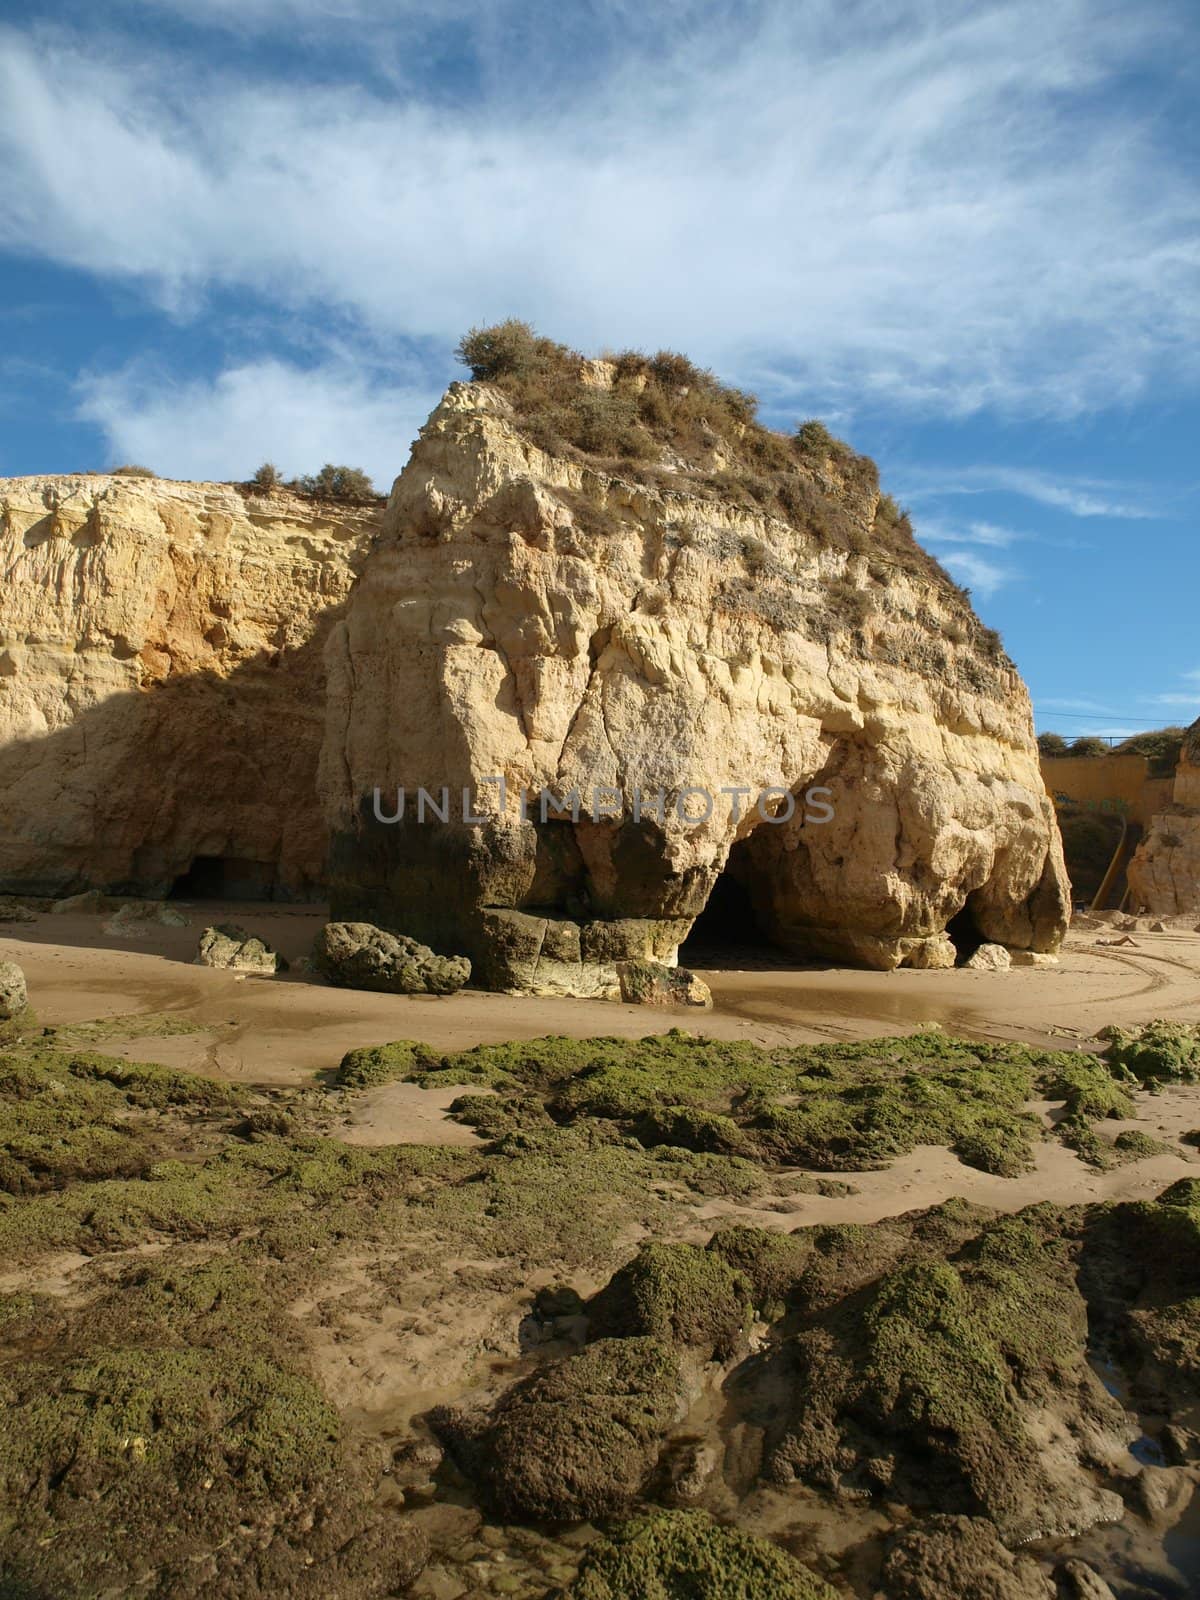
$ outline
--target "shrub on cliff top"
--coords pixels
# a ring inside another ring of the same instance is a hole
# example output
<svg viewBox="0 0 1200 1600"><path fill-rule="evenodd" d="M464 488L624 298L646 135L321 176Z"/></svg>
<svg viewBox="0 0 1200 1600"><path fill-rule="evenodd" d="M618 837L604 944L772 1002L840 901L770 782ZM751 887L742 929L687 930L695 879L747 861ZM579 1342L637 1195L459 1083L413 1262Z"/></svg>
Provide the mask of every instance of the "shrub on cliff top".
<svg viewBox="0 0 1200 1600"><path fill-rule="evenodd" d="M293 481L291 487L319 499L354 503L377 498L372 481L362 469L341 465L326 463L317 474L303 476Z"/></svg>
<svg viewBox="0 0 1200 1600"><path fill-rule="evenodd" d="M855 551L877 546L891 561L954 590L943 570L916 543L908 516L886 496L871 516L879 479L875 463L835 437L818 421L805 422L792 437L766 427L756 419L757 397L726 384L679 352L665 349L650 355L632 349L604 357L604 365L590 363L577 351L538 335L527 322L510 319L490 327L474 327L460 340L456 353L475 381L493 383L503 391L532 442L549 453L619 462L626 474L654 482L659 471L669 471L672 485L696 493L709 493L792 523L828 545Z"/></svg>
<svg viewBox="0 0 1200 1600"><path fill-rule="evenodd" d="M152 479L158 476L152 469L136 464L122 464L111 469L111 474L114 475Z"/></svg>

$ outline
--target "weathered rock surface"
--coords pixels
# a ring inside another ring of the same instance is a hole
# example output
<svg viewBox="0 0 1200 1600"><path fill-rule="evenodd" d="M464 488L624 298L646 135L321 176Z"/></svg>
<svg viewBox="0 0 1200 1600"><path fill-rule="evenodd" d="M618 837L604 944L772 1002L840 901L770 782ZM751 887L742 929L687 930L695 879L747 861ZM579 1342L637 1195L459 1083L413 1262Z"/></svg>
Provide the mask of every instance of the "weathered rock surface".
<svg viewBox="0 0 1200 1600"><path fill-rule="evenodd" d="M604 1339L530 1377L506 1393L487 1419L442 1410L431 1414L431 1422L488 1501L506 1516L551 1521L570 1521L626 1515L654 1468L665 1433L686 1409L685 1382L679 1362L667 1346L651 1338Z"/></svg>
<svg viewBox="0 0 1200 1600"><path fill-rule="evenodd" d="M995 1526L986 1519L961 1516L931 1515L892 1537L883 1567L883 1594L889 1600L948 1600L949 1596L986 1600L1055 1600L1055 1587L1031 1558L1008 1551L1000 1541Z"/></svg>
<svg viewBox="0 0 1200 1600"><path fill-rule="evenodd" d="M1012 964L1012 957L1005 947L997 944L985 943L976 949L964 964L968 969L982 971L1008 971Z"/></svg>
<svg viewBox="0 0 1200 1600"><path fill-rule="evenodd" d="M686 968L650 961L621 961L616 964L621 998L624 1002L669 1008L690 1007L709 1009L713 1003L711 991L706 983L695 973Z"/></svg>
<svg viewBox="0 0 1200 1600"><path fill-rule="evenodd" d="M190 919L186 914L167 904L155 901L129 901L118 906L111 918L102 925L103 932L112 936L133 939L144 937L155 927L183 927L189 925Z"/></svg>
<svg viewBox="0 0 1200 1600"><path fill-rule="evenodd" d="M1168 915L1189 914L1200 910L1200 719L1190 729L1182 749L1174 784L1172 804L1166 812L1155 815L1128 868L1128 878L1131 901L1153 913Z"/></svg>
<svg viewBox="0 0 1200 1600"><path fill-rule="evenodd" d="M0 961L0 1022L12 1020L23 1012L27 1004L27 992L25 976L22 970L17 964L7 961Z"/></svg>
<svg viewBox="0 0 1200 1600"><path fill-rule="evenodd" d="M316 937L312 959L317 970L332 984L351 988L405 994L425 993L448 994L457 991L470 979L471 963L462 956L443 957L405 935L395 935L366 923L328 923Z"/></svg>
<svg viewBox="0 0 1200 1600"><path fill-rule="evenodd" d="M205 929L200 938L196 964L220 969L270 975L287 970L288 964L285 958L273 950L262 940L235 924L221 924Z"/></svg>
<svg viewBox="0 0 1200 1600"><path fill-rule="evenodd" d="M314 786L322 723L324 634L342 605L379 516L374 508L333 507L285 492L245 496L234 486L86 475L0 480L0 847L0 885L19 893L67 895L90 887L159 896L192 869L199 894L300 895L312 892L323 876L327 837Z"/></svg>
<svg viewBox="0 0 1200 1600"><path fill-rule="evenodd" d="M893 559L877 489L829 463L806 471L805 490L854 530L855 549L674 475L667 457L641 481L538 447L495 386L454 384L431 418L392 492L383 533L327 646L328 718L321 782L333 834L333 912L409 930L438 948L466 950L483 984L585 994L613 988L617 960L668 960L724 870L744 886L765 933L791 951L880 966L945 964L947 923L964 910L977 937L1016 948L1057 949L1069 904L1056 823L1040 772L1027 693L1015 668L982 630L964 595L929 563ZM415 812L418 786L449 802L448 822ZM541 788L561 800L579 791L580 811L540 811ZM523 788L532 798L523 818L515 794Z"/></svg>

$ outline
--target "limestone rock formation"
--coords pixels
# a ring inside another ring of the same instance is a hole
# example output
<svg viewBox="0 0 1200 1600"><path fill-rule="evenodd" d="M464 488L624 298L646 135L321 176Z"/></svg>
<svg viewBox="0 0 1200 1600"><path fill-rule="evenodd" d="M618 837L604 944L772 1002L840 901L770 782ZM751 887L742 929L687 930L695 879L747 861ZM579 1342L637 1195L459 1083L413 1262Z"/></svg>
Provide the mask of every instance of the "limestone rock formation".
<svg viewBox="0 0 1200 1600"><path fill-rule="evenodd" d="M669 963L723 873L748 901L761 933L794 953L884 967L949 964L948 926L959 917L971 942L1053 952L1064 933L1069 900L1055 817L1040 773L1027 692L1014 666L978 622L965 595L916 546L876 481L844 447L796 457L784 473L791 511L730 469L738 446L698 419L709 457L698 467L664 447L650 466L631 466L556 444L494 383L454 384L429 421L391 495L383 532L327 645L328 715L321 783L332 832L331 881L334 914L403 929L442 950L465 950L483 984L552 992L615 993L617 961L649 958ZM582 401L588 417L606 394L624 406L620 363L589 363Z"/></svg>
<svg viewBox="0 0 1200 1600"><path fill-rule="evenodd" d="M27 1003L27 993L25 976L22 970L17 964L7 961L0 961L0 1022L9 1021L17 1017L25 1010Z"/></svg>
<svg viewBox="0 0 1200 1600"><path fill-rule="evenodd" d="M698 975L688 969L647 960L617 962L616 967L621 999L626 1002L651 1006L711 1008L713 1002L710 988Z"/></svg>
<svg viewBox="0 0 1200 1600"><path fill-rule="evenodd" d="M263 941L235 924L221 924L205 929L200 939L196 964L224 970L268 975L287 970L288 964L285 958L273 950Z"/></svg>
<svg viewBox="0 0 1200 1600"><path fill-rule="evenodd" d="M1180 755L1170 809L1155 816L1128 869L1131 902L1152 912L1167 915L1189 914L1200 910L1200 719L1189 730Z"/></svg>
<svg viewBox="0 0 1200 1600"><path fill-rule="evenodd" d="M459 990L470 979L471 963L461 956L441 957L419 942L402 935L395 935L368 924L355 922L328 923L316 937L313 955L314 966L329 982L337 986L392 993L413 994L448 994Z"/></svg>
<svg viewBox="0 0 1200 1600"><path fill-rule="evenodd" d="M162 896L180 879L197 894L305 895L322 881L327 835L314 790L323 701L322 643L379 520L375 508L333 507L283 491L250 495L233 486L86 475L0 480L0 889L63 896L89 888Z"/></svg>

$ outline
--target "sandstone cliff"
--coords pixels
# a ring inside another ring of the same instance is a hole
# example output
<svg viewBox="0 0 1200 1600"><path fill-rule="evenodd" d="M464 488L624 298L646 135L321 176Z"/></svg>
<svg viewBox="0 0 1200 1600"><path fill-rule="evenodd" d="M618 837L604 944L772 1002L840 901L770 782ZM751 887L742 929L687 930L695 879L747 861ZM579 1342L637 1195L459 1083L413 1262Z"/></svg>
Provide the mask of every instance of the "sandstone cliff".
<svg viewBox="0 0 1200 1600"><path fill-rule="evenodd" d="M314 787L323 705L322 643L379 521L376 508L333 508L287 492L245 496L234 486L90 475L0 481L0 887L54 895L91 887L164 895L189 871L196 892L311 894L322 881L327 838Z"/></svg>
<svg viewBox="0 0 1200 1600"><path fill-rule="evenodd" d="M426 426L390 498L383 532L327 645L328 709L321 784L333 831L332 888L335 914L381 922L470 957L481 982L551 991L608 992L617 958L650 954L669 960L722 873L738 882L768 936L796 952L877 966L950 964L955 952L947 932L1046 952L1060 943L1069 904L1056 824L1040 773L1027 693L1015 668L975 618L966 597L916 546L862 459L818 438L787 462L785 442L694 415L705 457L663 447L629 465L565 443L509 386L454 384ZM584 400L559 395L559 415L605 422L592 397L641 395L646 377L615 363L585 363L578 373ZM739 821L724 797L697 827L679 820L674 797L689 788L747 788ZM581 815L517 814L513 793L581 791ZM414 818L416 787L451 790L450 822ZM746 494L735 455L749 444L776 454ZM634 794L667 793L663 818L631 815ZM620 797L621 817L587 814L598 785ZM754 802L773 787L766 814L800 796L791 822L764 821ZM819 822L801 796L816 784L833 819ZM487 822L463 823L462 788ZM378 821L396 811L396 789L408 791L403 821ZM509 790L503 815L495 782L502 775Z"/></svg>
<svg viewBox="0 0 1200 1600"><path fill-rule="evenodd" d="M1192 914L1200 911L1200 719L1190 729L1182 749L1175 780L1171 808L1154 817L1130 864L1128 875L1131 903L1161 915Z"/></svg>

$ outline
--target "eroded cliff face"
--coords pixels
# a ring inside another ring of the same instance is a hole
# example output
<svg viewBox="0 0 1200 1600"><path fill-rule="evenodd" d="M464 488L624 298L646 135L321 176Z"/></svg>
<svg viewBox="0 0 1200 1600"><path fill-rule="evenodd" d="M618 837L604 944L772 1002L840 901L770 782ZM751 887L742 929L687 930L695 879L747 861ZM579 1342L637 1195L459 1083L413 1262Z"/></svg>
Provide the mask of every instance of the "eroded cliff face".
<svg viewBox="0 0 1200 1600"><path fill-rule="evenodd" d="M189 872L196 893L305 895L321 886L328 844L314 780L323 728L323 642L379 520L376 508L331 508L286 492L246 496L233 486L98 475L0 480L0 888L58 895L89 887L162 895Z"/></svg>
<svg viewBox="0 0 1200 1600"><path fill-rule="evenodd" d="M328 700L322 786L333 834L333 912L379 922L471 957L479 980L496 986L585 993L611 990L616 958L650 954L669 961L723 872L737 881L767 936L797 953L881 966L951 964L955 953L946 929L1020 948L1056 949L1069 906L1056 822L1039 770L1028 697L1020 677L955 587L925 559L906 560L886 536L878 490L827 461L810 469L806 486L852 530L849 547L728 499L681 474L674 488L669 457L641 482L538 447L500 389L479 383L454 385L430 420L391 496L382 534L327 645ZM517 813L515 792L580 793L580 817ZM694 787L716 797L711 816L694 826L679 818L675 797ZM450 791L450 821L415 818L416 788ZM633 801L666 793L662 819ZM485 823L463 822L463 788ZM408 796L402 821L379 821L395 813L398 787ZM763 819L795 797L791 821ZM722 789L742 789L739 819ZM588 383L612 381L593 363ZM623 815L602 814L615 795Z"/></svg>
<svg viewBox="0 0 1200 1600"><path fill-rule="evenodd" d="M1171 809L1156 815L1130 863L1128 878L1132 903L1160 915L1190 914L1200 912L1200 720L1191 726L1183 746L1173 788Z"/></svg>

